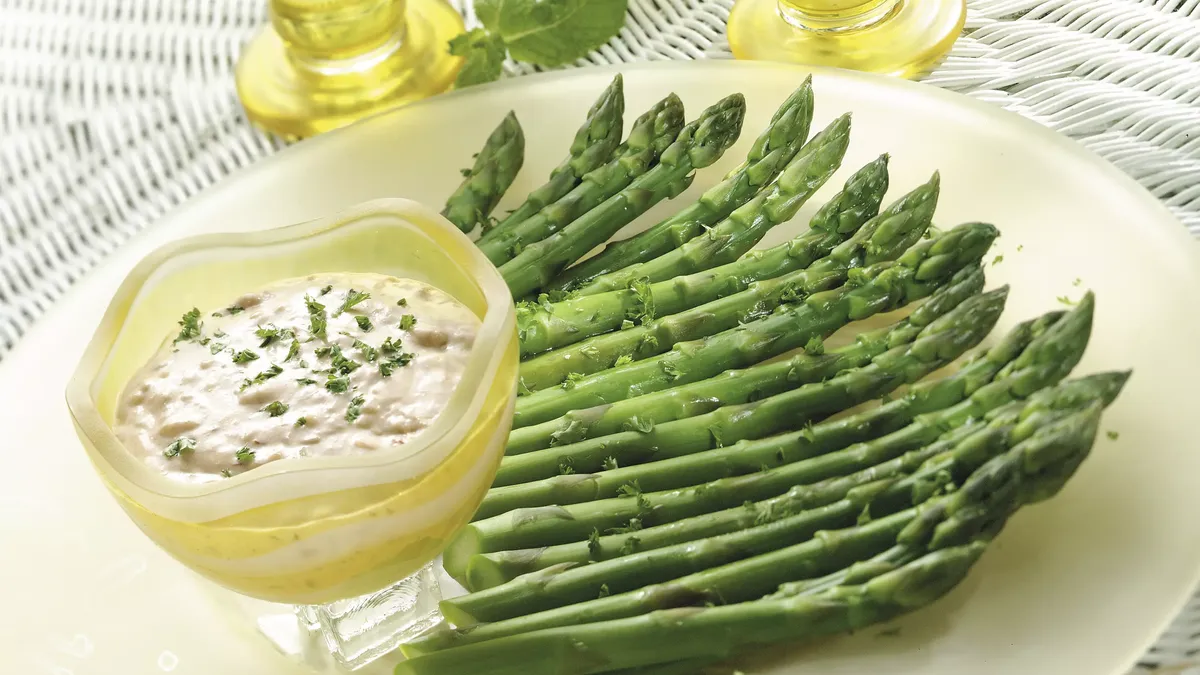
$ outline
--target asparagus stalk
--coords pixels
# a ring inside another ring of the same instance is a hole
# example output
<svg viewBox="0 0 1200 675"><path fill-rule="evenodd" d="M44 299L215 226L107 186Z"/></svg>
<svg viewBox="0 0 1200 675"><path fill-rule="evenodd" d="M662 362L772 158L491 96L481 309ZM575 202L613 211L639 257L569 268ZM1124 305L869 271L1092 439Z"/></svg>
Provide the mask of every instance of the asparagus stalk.
<svg viewBox="0 0 1200 675"><path fill-rule="evenodd" d="M447 200L442 214L464 232L469 232L486 220L521 168L524 158L524 135L515 114L510 111L491 134L478 154L472 168L464 171L465 179Z"/></svg>
<svg viewBox="0 0 1200 675"><path fill-rule="evenodd" d="M809 133L813 108L811 76L788 97L775 113L769 124L752 146L745 161L731 172L718 184L706 192L692 205L631 238L609 244L602 252L568 269L554 281L554 287L559 289L581 284L598 276L656 257L679 246L697 236L708 227L724 219L734 210L754 197L757 192L771 182L802 147Z"/></svg>
<svg viewBox="0 0 1200 675"><path fill-rule="evenodd" d="M824 422L809 429L656 463L667 474L717 462L741 466L775 466L766 471L716 480L692 488L644 494L633 488L626 497L573 505L520 509L472 523L459 533L444 553L444 567L457 580L465 582L467 564L474 554L566 544L525 559L537 567L551 559L576 560L579 550L603 560L626 546L627 535L602 536L593 546L572 544L586 541L593 532L627 526L634 517L647 528L638 533L639 547L664 545L687 539L673 521L741 505L745 500L763 500L788 492L793 486L814 480L811 466L800 461L897 431L912 423L919 415L941 411L966 401L966 405L937 418L931 416L923 423L941 425L983 414L988 410L1025 396L1064 377L1080 359L1090 336L1093 302L1090 293L1065 317L1056 312L1017 326L995 345L979 354L953 375L912 387L904 398L846 418ZM818 497L809 490L799 487L793 497L810 503ZM816 478L857 470L843 465ZM1027 367L1015 370L1006 369L1019 358ZM908 434L886 442L920 440ZM911 448L902 446L892 450L898 455ZM1006 377L993 380L1002 369Z"/></svg>
<svg viewBox="0 0 1200 675"><path fill-rule="evenodd" d="M979 223L961 225L940 236L919 242L893 262L882 262L854 271L848 283L836 289L813 294L798 303L784 306L769 316L701 340L676 344L670 352L587 376L565 387L540 390L517 401L513 428L541 423L575 410L613 402L691 382L701 381L730 368L745 367L791 350L816 344L849 322L899 308L918 299L925 298L947 282L958 269L976 264L998 234L993 226Z"/></svg>
<svg viewBox="0 0 1200 675"><path fill-rule="evenodd" d="M578 130L570 146L568 157L552 171L547 182L530 193L524 202L492 228L485 223L479 241L480 246L510 231L517 225L532 217L543 208L563 197L580 183L584 175L602 166L611 159L619 144L622 134L624 108L623 77L618 73L589 110L584 123Z"/></svg>
<svg viewBox="0 0 1200 675"><path fill-rule="evenodd" d="M986 546L981 542L940 550L859 586L839 587L818 595L754 601L737 605L663 610L633 618L539 631L425 655L400 663L395 675L432 675L463 672L478 675L584 675L688 659L722 659L750 646L839 633L877 623L934 602L961 581Z"/></svg>
<svg viewBox="0 0 1200 675"><path fill-rule="evenodd" d="M850 118L849 114L839 117L806 144L771 186L748 203L733 212L730 217L703 236L698 237L659 257L600 276L573 290L581 296L628 288L634 280L643 279L653 283L732 262L748 251L774 226L788 219L775 216L789 211L794 214L832 175L840 166L849 140Z"/></svg>
<svg viewBox="0 0 1200 675"><path fill-rule="evenodd" d="M844 283L850 270L861 266L895 259L921 238L929 227L937 200L940 179L935 173L930 181L906 195L878 217L868 222L849 239L833 248L827 255L806 268L771 279L755 282L744 290L679 313L652 320L643 319L641 326L594 337L538 356L521 364L520 375L526 388L534 391L562 384L567 379L611 368L622 356L636 361L668 351L674 344L711 335L763 316L782 303L791 302Z"/></svg>
<svg viewBox="0 0 1200 675"><path fill-rule="evenodd" d="M914 342L888 350L861 368L851 369L822 382L814 382L756 402L724 407L699 416L504 458L494 481L493 486L512 486L519 497L507 500L515 506L537 506L615 496L628 479L625 474L639 470L632 465L665 460L795 428L885 394L899 386L912 383L945 366L976 345L990 332L1003 309L1007 287L967 300L962 307L928 326ZM569 466L576 472L597 472L614 460L625 469L608 470L572 484L572 494L565 500L555 483L538 481L558 474L561 466ZM693 475L679 473L657 477L686 485L693 481Z"/></svg>
<svg viewBox="0 0 1200 675"><path fill-rule="evenodd" d="M752 282L775 277L807 267L830 251L877 213L888 184L887 159L884 155L865 166L849 178L843 190L820 209L810 222L810 229L790 241L766 250L751 252L739 260L711 269L654 283L635 280L631 288L568 299L548 304L524 303L517 308L522 357L543 352L620 328L626 320L643 323L656 317L670 315L743 290ZM787 202L787 208L769 211L763 208L765 200L757 200L755 217L771 218L776 224L792 219L802 202Z"/></svg>
<svg viewBox="0 0 1200 675"><path fill-rule="evenodd" d="M938 291L908 316L892 326L860 334L848 345L819 354L800 353L784 361L760 364L741 370L731 370L709 379L663 390L606 405L570 412L555 420L514 430L510 435L506 454L515 455L633 429L650 424L658 424L703 414L724 406L745 403L778 394L808 383L825 380L844 370L863 366L885 351L911 342L928 325L982 290L985 274L978 268L973 268Z"/></svg>
<svg viewBox="0 0 1200 675"><path fill-rule="evenodd" d="M994 455L977 470L972 469L961 489L912 508L839 531L819 533L814 539L761 554L747 540L780 528L789 518L741 533L705 542L687 552L702 556L738 538L751 546L745 559L678 578L669 582L595 600L585 597L564 608L563 598L590 587L576 581L572 589L564 591L566 577L592 574L605 564L562 573L559 577L463 597L442 603L448 618L466 625L484 616L500 621L465 633L443 634L414 645L414 653L449 644L467 644L549 629L620 619L665 607L694 606L705 602L734 603L756 600L781 583L786 585L766 601L796 598L811 594L812 584L787 584L788 578L809 578L842 568L894 546L900 550L888 565L876 565L867 577L880 579L891 564L905 564L903 552L915 557L990 540L1019 506L1043 499L1057 491L1087 455L1097 431L1102 401L1086 400L1056 421L1033 427L1009 424L986 428L968 436L954 450L978 466L979 458ZM612 585L640 587L637 576L628 574L634 566L648 567L645 555L607 564ZM523 585L525 592L506 604L501 593ZM842 578L859 584L863 573L855 571ZM539 607L557 608L521 617L523 613Z"/></svg>
<svg viewBox="0 0 1200 675"><path fill-rule="evenodd" d="M609 238L638 216L663 199L675 197L689 186L696 170L711 165L738 139L745 111L745 100L739 93L725 98L709 108L696 120L684 126L673 143L663 151L658 164L594 208L573 220L559 231L530 245L499 268L514 297L523 297L540 288L563 269Z"/></svg>
<svg viewBox="0 0 1200 675"><path fill-rule="evenodd" d="M628 186L638 177L650 171L662 154L678 137L683 127L684 109L682 103L675 94L670 94L637 119L632 126L628 138L605 163L581 176L583 180L566 194L542 208L535 214L496 230L480 240L478 246L493 264L500 266L517 256L524 248L558 231Z"/></svg>

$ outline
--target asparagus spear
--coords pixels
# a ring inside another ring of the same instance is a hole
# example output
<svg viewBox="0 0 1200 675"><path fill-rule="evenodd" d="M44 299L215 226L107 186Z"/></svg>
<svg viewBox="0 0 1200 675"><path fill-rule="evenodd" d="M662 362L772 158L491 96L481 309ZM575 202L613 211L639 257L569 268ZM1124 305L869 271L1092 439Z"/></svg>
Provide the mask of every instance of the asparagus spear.
<svg viewBox="0 0 1200 675"><path fill-rule="evenodd" d="M618 358L628 357L636 361L668 351L675 343L693 340L725 330L762 316L782 303L791 302L844 283L850 270L861 266L895 259L921 238L929 226L937 201L939 178L935 173L930 181L909 193L809 267L771 279L755 282L744 290L679 313L643 322L641 326L594 337L538 356L521 364L520 375L526 388L533 391L562 384L566 378L589 374L610 368Z"/></svg>
<svg viewBox="0 0 1200 675"><path fill-rule="evenodd" d="M922 557L895 570L875 575L861 587L868 587L930 558L968 546L982 548L1022 504L1036 502L1057 491L1088 453L1096 436L1102 404L1092 401L1065 419L1046 425L1022 439L1014 427L1001 436L1015 447L990 460L967 478L961 489L927 503L847 530L824 533L813 540L631 593L604 598L477 629L465 639L482 643L415 659L409 663L466 665L470 658L504 649L505 644L519 643L540 653L539 645L528 645L530 639L547 645L568 626L576 648L582 643L593 658L612 651L595 649L597 641L621 652L619 657L601 657L604 667L578 662L584 673L705 656L726 657L728 652L712 652L706 642L688 640L690 652L674 652L665 658L644 648L638 656L628 656L630 647L612 639L606 630L660 614L655 613L632 619L621 619L650 609L695 605L704 602L739 603L711 609L692 608L692 614L672 615L671 626L678 628L688 617L728 608L727 618L756 605L838 596L857 586L839 586L813 595L788 589L766 599L759 599L783 578L807 577L863 557L864 551L884 550L890 541ZM474 615L459 616L455 600L444 603L452 620L473 620ZM731 641L732 625L720 637ZM640 637L644 633L629 633L625 639ZM499 611L496 616L513 615L512 611Z"/></svg>
<svg viewBox="0 0 1200 675"><path fill-rule="evenodd" d="M637 178L625 188L550 236L529 245L512 259L500 266L500 270L514 297L522 297L541 288L565 267L579 259L596 246L606 241L623 227L659 201L676 196L689 186L696 170L711 165L735 142L740 132L745 110L744 96L735 93L709 108L696 120L684 126L673 143L663 151L658 164Z"/></svg>
<svg viewBox="0 0 1200 675"><path fill-rule="evenodd" d="M709 226L724 219L734 210L754 197L757 192L771 182L799 150L807 138L812 118L813 100L811 80L809 76L800 87L788 97L775 113L768 126L753 144L744 162L728 174L725 179L706 192L692 205L631 238L609 244L602 252L568 269L554 281L554 287L562 289L585 282L602 274L653 258L675 248L698 235Z"/></svg>
<svg viewBox="0 0 1200 675"><path fill-rule="evenodd" d="M706 413L723 406L744 403L775 395L807 383L821 381L847 369L861 367L886 350L911 342L928 325L983 289L984 275L980 268L970 268L961 273L961 280L953 280L920 305L907 317L893 325L859 335L848 345L819 354L800 353L785 361L759 364L743 370L731 370L709 379L639 396L614 403L570 412L555 420L514 430L509 437L506 454L515 455L611 434L649 424L658 424Z"/></svg>
<svg viewBox="0 0 1200 675"><path fill-rule="evenodd" d="M799 347L817 343L849 322L895 309L927 296L946 283L958 269L976 264L998 234L992 225L972 223L959 226L941 236L918 242L894 262L882 262L853 272L848 283L836 289L813 294L799 303L783 306L769 316L701 340L676 344L670 352L587 376L563 388L543 389L517 401L513 427L518 428L554 419L572 410L613 402L686 383L704 380L730 368L745 367Z"/></svg>
<svg viewBox="0 0 1200 675"><path fill-rule="evenodd" d="M711 269L654 283L636 280L631 288L568 299L548 304L524 303L517 308L518 326L523 357L577 342L591 336L615 330L626 320L643 322L682 311L743 290L752 282L775 277L806 267L830 251L877 213L888 184L887 159L884 155L865 166L849 178L842 191L820 209L810 222L810 229L790 241L767 250L751 252L739 260ZM776 224L790 220L801 205L801 201L787 202L787 208L764 210L765 200L757 200L755 218L769 218Z"/></svg>
<svg viewBox="0 0 1200 675"><path fill-rule="evenodd" d="M628 288L633 281L640 279L657 282L732 262L749 250L774 226L788 219L775 216L790 211L794 214L832 175L840 166L849 140L850 118L849 114L839 117L806 144L771 186L748 203L734 211L728 218L703 236L698 237L659 257L600 276L573 290L581 296Z"/></svg>
<svg viewBox="0 0 1200 675"><path fill-rule="evenodd" d="M477 225L485 221L510 185L523 164L524 156L524 135L515 114L510 111L490 135L475 159L473 167L464 172L465 179L448 199L442 214L464 232L470 232Z"/></svg>
<svg viewBox="0 0 1200 675"><path fill-rule="evenodd" d="M520 509L472 523L459 533L444 553L444 567L456 580L465 581L467 564L474 554L585 541L592 532L623 527L636 517L647 529L637 534L641 548L681 541L674 521L780 495L801 482L813 480L810 466L804 460L902 429L920 415L941 411L968 402L939 418L931 416L923 422L938 425L979 415L995 407L1023 397L1064 377L1080 359L1090 336L1093 302L1090 294L1066 317L1055 312L1016 327L994 346L980 353L952 376L913 386L904 398L846 418L828 421L802 431L745 443L654 464L667 475L715 463L744 463L754 467L775 465L767 471L716 480L693 488L645 494L633 488L627 497L573 505ZM578 560L579 551L605 559L626 546L627 535L602 536L593 546L569 544L525 558L532 565L552 564L547 560ZM799 487L793 497L807 504L818 497L809 490ZM1018 358L1028 364L1025 368L1006 371L1005 378L992 380ZM918 440L907 434L887 440ZM843 474L856 469L834 466ZM899 455L909 448L901 446L892 451Z"/></svg>
<svg viewBox="0 0 1200 675"><path fill-rule="evenodd" d="M864 367L852 369L821 382L815 382L755 402L724 407L702 415L504 458L494 481L493 486L514 486L521 498L509 500L516 506L535 506L564 501L553 483L528 483L558 475L560 466L569 466L576 472L596 472L613 460L625 468L601 473L584 482L577 482L569 502L614 496L625 481L623 474L637 470L632 466L649 461L657 462L795 428L885 394L904 384L910 384L945 366L979 342L990 332L1003 309L1007 287L967 300L962 308L930 324L913 343L898 346L879 355ZM692 480L690 476L675 474L676 481Z"/></svg>
<svg viewBox="0 0 1200 675"><path fill-rule="evenodd" d="M580 183L583 176L608 162L619 145L622 134L624 108L623 77L618 73L589 110L584 123L578 130L571 144L568 157L552 171L547 182L530 193L524 202L492 228L485 223L479 241L481 245L503 234L511 231L513 227L538 213L541 209L564 196Z"/></svg>
<svg viewBox="0 0 1200 675"><path fill-rule="evenodd" d="M960 582L986 546L981 542L943 549L861 585L834 588L819 595L760 600L736 605L662 610L633 618L539 631L425 655L398 664L395 675L432 675L461 672L476 675L584 675L686 659L727 658L740 649L756 645L829 635L867 626L932 603Z"/></svg>
<svg viewBox="0 0 1200 675"><path fill-rule="evenodd" d="M684 107L675 94L670 94L637 119L632 126L628 138L605 163L583 175L581 182L560 198L540 209L537 213L494 232L479 241L479 248L492 263L499 266L519 255L523 248L556 232L628 186L636 178L646 174L669 146L675 141L683 126Z"/></svg>

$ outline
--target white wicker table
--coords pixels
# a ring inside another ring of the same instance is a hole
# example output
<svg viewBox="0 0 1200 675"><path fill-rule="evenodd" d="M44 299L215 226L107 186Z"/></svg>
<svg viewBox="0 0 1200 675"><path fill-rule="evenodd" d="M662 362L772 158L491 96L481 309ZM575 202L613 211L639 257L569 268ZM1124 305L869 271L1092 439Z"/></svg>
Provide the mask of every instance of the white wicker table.
<svg viewBox="0 0 1200 675"><path fill-rule="evenodd" d="M265 0L0 0L0 358L67 288L133 234L227 174L277 150L283 144L250 128L234 94L232 71L240 47L265 21ZM1126 171L1164 202L1193 234L1200 235L1200 0L970 0L966 34L927 82L997 104L1068 134ZM733 0L630 0L628 24L619 36L578 65L669 59L730 58L723 27ZM1200 674L1200 598L1198 594L1133 672ZM469 0L454 0L472 25L475 21ZM532 69L509 62L505 73L518 76Z"/></svg>

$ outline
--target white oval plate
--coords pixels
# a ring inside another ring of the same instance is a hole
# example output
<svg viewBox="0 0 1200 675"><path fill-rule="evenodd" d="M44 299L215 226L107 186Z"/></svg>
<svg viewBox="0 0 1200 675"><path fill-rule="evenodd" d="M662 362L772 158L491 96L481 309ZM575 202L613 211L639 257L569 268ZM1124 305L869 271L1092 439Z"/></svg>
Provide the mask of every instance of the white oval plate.
<svg viewBox="0 0 1200 675"><path fill-rule="evenodd" d="M899 631L875 629L769 659L759 672L824 675L871 673L1121 675L1179 610L1200 571L1200 542L1193 519L1200 510L1200 445L1190 417L1200 411L1200 249L1161 205L1122 173L1065 138L990 105L909 82L834 71L815 72L816 129L847 109L855 114L852 141L842 170L792 224L770 234L767 244L792 236L850 172L883 151L890 152L893 198L940 170L943 178L938 224L984 219L1000 226L1002 263L988 268L991 284L1014 284L1000 330L1056 305L1057 296L1076 298L1088 287L1098 292L1098 312L1092 344L1078 372L1133 367L1135 376L1103 422L1120 440L1100 439L1092 457L1060 497L1020 513L961 587L941 603L895 624ZM163 554L139 533L105 492L77 444L63 401L64 383L116 286L136 261L162 242L202 232L259 229L319 217L371 198L403 195L439 208L489 131L511 107L527 132L527 162L502 208L513 204L560 160L575 128L614 70L599 68L531 77L445 96L297 145L223 182L125 246L56 305L0 366L0 413L4 455L0 479L0 575L6 607L0 612L0 672L99 675L169 672L203 675L277 675L306 672L224 607L223 594ZM736 164L777 105L809 71L760 63L696 62L625 67L629 119L674 89L694 114L723 95L743 91L750 105L742 140L717 166L704 171L687 194L654 210L641 224L677 208Z"/></svg>

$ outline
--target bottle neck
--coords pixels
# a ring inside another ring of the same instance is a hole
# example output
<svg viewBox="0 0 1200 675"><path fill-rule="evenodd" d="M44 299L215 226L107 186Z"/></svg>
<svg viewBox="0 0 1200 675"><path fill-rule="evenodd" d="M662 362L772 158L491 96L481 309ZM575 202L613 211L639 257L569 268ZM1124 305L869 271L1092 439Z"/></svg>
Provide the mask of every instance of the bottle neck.
<svg viewBox="0 0 1200 675"><path fill-rule="evenodd" d="M913 0L778 0L778 11L785 21L798 28L816 32L845 32L864 29L887 18L899 9L901 2Z"/></svg>
<svg viewBox="0 0 1200 675"><path fill-rule="evenodd" d="M297 67L330 75L362 69L395 52L403 42L407 30L405 0L270 0L270 8L273 27L287 47L289 56Z"/></svg>

